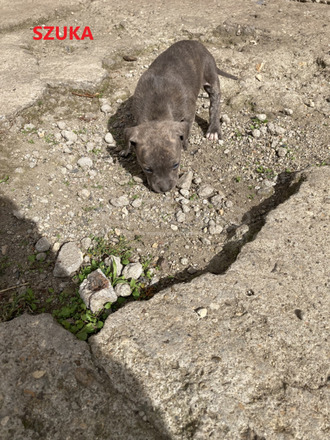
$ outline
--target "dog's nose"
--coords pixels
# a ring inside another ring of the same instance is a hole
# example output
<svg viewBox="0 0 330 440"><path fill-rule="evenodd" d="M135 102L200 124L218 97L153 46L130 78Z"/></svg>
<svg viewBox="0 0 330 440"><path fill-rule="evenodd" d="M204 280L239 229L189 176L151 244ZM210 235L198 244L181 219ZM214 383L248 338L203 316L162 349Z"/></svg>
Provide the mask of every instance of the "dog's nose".
<svg viewBox="0 0 330 440"><path fill-rule="evenodd" d="M160 193L164 193L169 191L173 188L173 184L171 183L164 182L154 186L153 188L155 192Z"/></svg>

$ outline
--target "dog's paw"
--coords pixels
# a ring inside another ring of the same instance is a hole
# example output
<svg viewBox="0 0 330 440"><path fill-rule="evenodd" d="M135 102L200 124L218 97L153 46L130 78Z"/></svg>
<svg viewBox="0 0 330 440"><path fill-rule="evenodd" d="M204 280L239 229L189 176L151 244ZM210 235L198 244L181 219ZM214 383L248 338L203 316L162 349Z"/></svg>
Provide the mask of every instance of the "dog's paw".
<svg viewBox="0 0 330 440"><path fill-rule="evenodd" d="M131 151L129 150L131 149L127 149L120 151L119 155L122 157L124 157L124 158L129 156Z"/></svg>
<svg viewBox="0 0 330 440"><path fill-rule="evenodd" d="M220 131L208 131L206 134L206 138L210 140L211 141L217 141L222 138L221 133Z"/></svg>
<svg viewBox="0 0 330 440"><path fill-rule="evenodd" d="M222 138L220 125L216 124L210 124L205 137L211 141L217 141Z"/></svg>

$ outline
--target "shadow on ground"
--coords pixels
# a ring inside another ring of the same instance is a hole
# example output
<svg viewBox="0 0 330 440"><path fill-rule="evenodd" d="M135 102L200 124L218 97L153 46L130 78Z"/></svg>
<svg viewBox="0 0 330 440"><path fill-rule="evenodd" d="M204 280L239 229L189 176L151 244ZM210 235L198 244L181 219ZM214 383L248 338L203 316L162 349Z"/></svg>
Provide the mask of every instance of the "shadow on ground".
<svg viewBox="0 0 330 440"><path fill-rule="evenodd" d="M8 405L19 406L24 418L24 426L29 426L29 432L34 432L37 437L49 438L50 433L63 429L63 439L67 434L66 428L67 416L61 399L56 400L58 407L51 405L46 398L40 412L40 405L44 394L62 392L55 389L59 374L58 369L58 361L50 362L54 353L49 345L40 343L45 334L35 329L36 316L30 320L24 315L28 323L23 326L24 330L21 336L15 334L20 332L22 315L17 321L12 319L26 313L39 314L43 307L47 313L47 299L52 298L52 308L61 291L65 289L78 287L68 278L58 279L53 277L52 272L54 267L55 255L52 251L47 251L45 261L36 261L35 243L41 238L36 225L32 220L22 218L16 205L6 197L0 196L0 320L3 348L2 352L4 366L9 362L17 363L17 371L7 377L8 368L0 372L4 374L4 381L10 385L13 374L16 379L12 387L16 389L18 381L24 385L18 378L26 374L26 370L35 370L34 362L39 363L45 358L53 371L47 371L52 379L45 388L31 400L18 398L13 395L2 408L3 412ZM153 414L151 399L146 394L139 380L123 365L116 362L109 356L106 361L113 369L121 373L122 389L134 389L140 401L134 403L130 402L127 395L123 395L114 390L112 383L120 378L115 373L108 375L95 365L95 372L88 373L93 379L78 376L78 389L80 386L82 395L87 392L92 396L95 391L95 383L98 382L104 396L101 407L97 413L98 427L95 420L95 429L99 432L103 431L104 438L112 438L112 432L118 432L118 422L122 428L120 431L126 433L128 438L133 438L156 440L166 440L171 438L161 417L157 416L154 421L145 421L140 413ZM20 343L27 347L28 351L38 347L38 357L29 356L23 365L19 359L23 353L18 349L13 351L13 338L17 337ZM81 402L81 410L71 416L80 419L82 424L89 419L88 406ZM76 375L78 370L73 360L67 375ZM81 428L80 432L75 431L75 438L87 439L85 431ZM72 406L78 397L68 393L65 398L71 400ZM123 426L127 412L131 413L130 422ZM55 325L53 336L63 334ZM136 433L131 427L138 427L138 436L134 437ZM109 413L106 409L111 410L112 418L108 421ZM28 335L30 326L32 334ZM15 325L16 321L18 326L16 331ZM67 345L63 339L63 346ZM8 413L12 412L8 406ZM0 438L9 438L5 435ZM141 437L141 432L146 435ZM20 396L24 394L22 389Z"/></svg>
<svg viewBox="0 0 330 440"><path fill-rule="evenodd" d="M279 205L289 199L293 194L297 193L304 179L300 173L289 173L283 172L278 177L278 182L275 187L272 195L244 214L241 225L227 230L226 243L220 253L214 256L204 268L192 274L186 269L175 274L174 278L169 280L167 276L153 286L153 295L166 288L182 282L188 282L197 277L204 274L209 273L220 275L224 274L236 260L241 250L245 244L254 240L266 222L267 215ZM244 224L248 227L247 232L242 236L237 237L236 230Z"/></svg>

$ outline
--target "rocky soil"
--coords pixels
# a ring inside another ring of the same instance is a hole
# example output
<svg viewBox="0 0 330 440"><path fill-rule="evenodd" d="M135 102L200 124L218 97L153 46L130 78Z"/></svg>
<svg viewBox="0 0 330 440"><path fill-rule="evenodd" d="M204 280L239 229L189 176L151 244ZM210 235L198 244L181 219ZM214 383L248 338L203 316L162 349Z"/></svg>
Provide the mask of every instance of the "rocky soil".
<svg viewBox="0 0 330 440"><path fill-rule="evenodd" d="M54 311L77 290L78 279L71 277L81 264L86 269L93 266L93 252L103 243L118 251L129 245L132 253L120 255L127 274L129 263L139 270L140 283L152 283L152 301L126 306L106 320L106 327L87 346L55 324L50 316L27 317L3 324L3 363L5 378L0 396L1 424L7 438L35 438L37 432L43 438L91 438L108 438L115 428L115 438L208 438L212 435L244 439L322 439L328 430L326 384L326 278L325 267L328 193L326 185L330 152L329 143L329 1L245 0L211 1L171 0L106 2L101 0L37 1L29 8L22 7L23 2L4 0L0 21L0 301L0 321L26 312ZM215 57L218 67L239 77L238 82L221 77L222 100L221 119L223 139L217 143L206 140L209 99L201 89L188 150L183 152L178 188L167 194L152 193L134 157L122 158L123 128L133 124L129 102L139 77L164 49L182 39L200 39ZM90 26L94 40L34 41L33 26ZM58 261L60 251L67 242L76 259L63 268ZM106 416L94 417L100 406L117 421L112 425L105 424ZM204 413L221 382L214 413ZM238 386L233 392L224 378L230 366L230 380ZM216 327L223 339L224 355L217 353L219 343ZM210 357L204 357L205 338L214 335L208 346ZM191 346L200 366L190 366ZM127 281L125 291L119 293L120 283L115 287L115 296L128 296ZM169 411L164 403L182 395ZM267 406L279 408L275 422ZM94 423L84 424L80 408ZM228 279L229 291L224 281L220 295L218 279ZM190 345L191 333L199 343ZM310 180L303 184L305 168ZM91 294L87 281L86 303ZM73 416L67 420L66 404ZM177 409L182 409L182 420L177 418ZM24 302L17 302L18 295L24 295ZM203 383L204 369L209 380ZM54 407L59 411L53 421Z"/></svg>
<svg viewBox="0 0 330 440"><path fill-rule="evenodd" d="M251 2L243 19L244 7L234 8L234 2L228 2L228 10L224 11L214 4L209 5L213 13L210 23L198 18L198 12L203 15L199 5L193 17L187 14L188 1L181 4L179 17L171 6L166 14L159 2L152 8L141 3L141 9L130 5L125 13L101 8L101 2L94 2L79 12L76 20L96 26L99 36L106 30L102 18L109 13L111 24L107 31L113 47L103 48L103 75L106 79L95 85L59 82L47 87L34 103L24 110L3 115L1 134L1 186L2 199L1 222L1 284L4 288L33 282L44 292L50 289L62 290L63 285L50 276L57 251L64 242L75 241L84 252L84 238L104 236L115 244L122 235L132 242L136 261L149 254L163 281L169 276L187 280L192 273L210 270L219 274L231 263L231 258L222 264L209 264L212 257L221 253L228 242L251 237L263 215L281 201L291 173L309 166L321 166L328 163L329 57L326 46L327 34L319 32L320 26L326 29L327 5L310 6L279 1L272 5L267 2ZM123 145L123 127L133 123L129 113L129 100L139 77L156 56L175 41L186 38L199 38L212 53L221 68L239 76L238 82L222 78L222 119L223 140L217 143L208 142L204 136L208 118L208 97L202 90L197 103L196 122L193 127L188 151L183 153L181 172L185 183L170 193L162 195L150 191L134 157L121 158L119 153ZM59 57L62 52L81 52L81 46L101 48L96 40L89 42L32 42L28 49L39 61ZM40 237L46 237L52 247L45 257L38 257L35 245ZM42 267L31 267L31 254L44 261ZM124 61L123 55L135 56L136 61ZM65 14L58 20L59 26L66 21ZM271 15L276 14L278 22L274 25ZM296 13L301 17L297 26Z"/></svg>

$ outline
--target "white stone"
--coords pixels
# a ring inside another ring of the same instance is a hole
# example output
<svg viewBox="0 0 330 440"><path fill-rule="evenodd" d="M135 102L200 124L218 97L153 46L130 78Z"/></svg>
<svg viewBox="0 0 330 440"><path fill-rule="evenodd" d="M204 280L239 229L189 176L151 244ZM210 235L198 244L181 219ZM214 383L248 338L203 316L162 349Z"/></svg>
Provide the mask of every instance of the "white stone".
<svg viewBox="0 0 330 440"><path fill-rule="evenodd" d="M115 288L116 295L119 297L127 297L131 295L131 289L129 285L130 284L124 283L119 283L121 284L117 284Z"/></svg>
<svg viewBox="0 0 330 440"><path fill-rule="evenodd" d="M57 124L58 128L61 130L65 130L66 126L66 123L63 121L59 121Z"/></svg>
<svg viewBox="0 0 330 440"><path fill-rule="evenodd" d="M108 104L104 104L103 106L102 104L101 110L103 113L107 113L106 114L111 112L111 110L112 110L110 105Z"/></svg>
<svg viewBox="0 0 330 440"><path fill-rule="evenodd" d="M180 189L180 191L179 191L182 196L186 198L188 198L190 194L189 190L185 189Z"/></svg>
<svg viewBox="0 0 330 440"><path fill-rule="evenodd" d="M68 242L63 245L58 255L53 273L54 277L68 277L74 274L80 267L83 261L83 255L79 248L72 242Z"/></svg>
<svg viewBox="0 0 330 440"><path fill-rule="evenodd" d="M219 194L217 195L212 197L211 199L211 203L216 207L221 207L223 202L224 195L223 194Z"/></svg>
<svg viewBox="0 0 330 440"><path fill-rule="evenodd" d="M230 119L228 115L227 114L223 114L221 118L221 121L224 123L228 124L230 123Z"/></svg>
<svg viewBox="0 0 330 440"><path fill-rule="evenodd" d="M67 130L63 130L61 133L64 139L65 139L70 142L74 143L76 142L78 138L76 134L72 131Z"/></svg>
<svg viewBox="0 0 330 440"><path fill-rule="evenodd" d="M109 132L107 133L106 134L104 138L105 142L109 144L114 145L115 143L114 139L111 133Z"/></svg>
<svg viewBox="0 0 330 440"><path fill-rule="evenodd" d="M177 185L177 187L181 189L188 190L190 189L193 177L193 172L191 171L189 171L185 173L179 178Z"/></svg>
<svg viewBox="0 0 330 440"><path fill-rule="evenodd" d="M84 188L85 189L83 189L78 192L78 196L84 199L88 199L90 196L90 191Z"/></svg>
<svg viewBox="0 0 330 440"><path fill-rule="evenodd" d="M211 235L216 235L220 234L223 230L223 228L219 225L211 225L208 230Z"/></svg>
<svg viewBox="0 0 330 440"><path fill-rule="evenodd" d="M214 194L215 190L211 186L207 185L202 185L198 190L198 195L202 198L207 198Z"/></svg>
<svg viewBox="0 0 330 440"><path fill-rule="evenodd" d="M263 122L267 120L267 115L265 114L260 114L256 115L256 117L259 121Z"/></svg>
<svg viewBox="0 0 330 440"><path fill-rule="evenodd" d="M126 198L128 197L124 195L117 198L114 198L110 200L111 205L113 205L115 207L119 207L128 206L129 204L130 203L128 198Z"/></svg>
<svg viewBox="0 0 330 440"><path fill-rule="evenodd" d="M92 241L90 237L86 237L82 239L80 243L81 243L81 245L82 249L86 250L89 249L92 243Z"/></svg>
<svg viewBox="0 0 330 440"><path fill-rule="evenodd" d="M79 293L85 304L93 313L100 311L106 303L112 303L117 301L117 296L107 277L103 273L99 268L97 270L89 274L80 286Z"/></svg>
<svg viewBox="0 0 330 440"><path fill-rule="evenodd" d="M208 312L206 308L202 307L198 308L195 311L200 318L205 318L207 316Z"/></svg>
<svg viewBox="0 0 330 440"><path fill-rule="evenodd" d="M89 168L93 166L93 161L88 157L82 157L78 160L77 165L84 169L85 169Z"/></svg>
<svg viewBox="0 0 330 440"><path fill-rule="evenodd" d="M132 201L131 205L135 208L137 208L141 207L142 203L142 199L138 198L139 199L134 199L136 200Z"/></svg>
<svg viewBox="0 0 330 440"><path fill-rule="evenodd" d="M185 220L185 215L183 211L179 210L176 214L176 219L179 223L183 223Z"/></svg>
<svg viewBox="0 0 330 440"><path fill-rule="evenodd" d="M141 264L139 263L130 263L124 267L122 274L126 279L133 279L137 280L142 274L143 272L143 268Z"/></svg>

